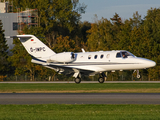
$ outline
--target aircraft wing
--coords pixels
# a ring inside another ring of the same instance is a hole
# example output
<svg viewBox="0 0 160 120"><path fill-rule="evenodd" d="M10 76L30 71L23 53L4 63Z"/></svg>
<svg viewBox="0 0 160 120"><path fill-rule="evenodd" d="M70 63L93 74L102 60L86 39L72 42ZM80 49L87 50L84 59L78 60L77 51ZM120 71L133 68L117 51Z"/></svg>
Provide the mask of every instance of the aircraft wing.
<svg viewBox="0 0 160 120"><path fill-rule="evenodd" d="M48 63L43 61L39 61L32 59L32 61L30 62L42 65L45 67L52 69L61 74L69 75L73 75L75 73L80 73L84 75L92 75L93 73L93 76L95 72L94 69L87 70L87 67L86 69L78 68L65 64L60 64L52 63Z"/></svg>
<svg viewBox="0 0 160 120"><path fill-rule="evenodd" d="M61 73L64 74L68 74L81 73L84 75L89 75L95 72L91 70L88 70L77 68L65 66L61 66L54 64L49 64L45 66L48 67L56 69L56 71Z"/></svg>

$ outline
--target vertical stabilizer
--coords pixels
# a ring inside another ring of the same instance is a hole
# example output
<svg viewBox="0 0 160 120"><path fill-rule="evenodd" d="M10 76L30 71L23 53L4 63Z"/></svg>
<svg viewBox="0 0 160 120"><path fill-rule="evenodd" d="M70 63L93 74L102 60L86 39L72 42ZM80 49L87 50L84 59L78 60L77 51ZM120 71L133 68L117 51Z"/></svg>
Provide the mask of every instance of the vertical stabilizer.
<svg viewBox="0 0 160 120"><path fill-rule="evenodd" d="M36 37L33 35L18 35L15 37L18 37L21 42L29 54L37 58L43 58L51 56L55 54L57 54L53 51L47 46L43 43Z"/></svg>

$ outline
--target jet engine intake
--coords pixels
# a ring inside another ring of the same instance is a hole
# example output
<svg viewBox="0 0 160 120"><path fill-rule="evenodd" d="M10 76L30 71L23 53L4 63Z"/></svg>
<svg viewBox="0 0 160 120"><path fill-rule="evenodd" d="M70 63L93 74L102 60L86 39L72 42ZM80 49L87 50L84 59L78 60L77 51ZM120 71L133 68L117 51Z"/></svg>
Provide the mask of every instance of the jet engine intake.
<svg viewBox="0 0 160 120"><path fill-rule="evenodd" d="M59 53L54 55L50 57L50 61L54 62L67 63L73 62L75 59L75 54L72 52L62 52L64 53Z"/></svg>

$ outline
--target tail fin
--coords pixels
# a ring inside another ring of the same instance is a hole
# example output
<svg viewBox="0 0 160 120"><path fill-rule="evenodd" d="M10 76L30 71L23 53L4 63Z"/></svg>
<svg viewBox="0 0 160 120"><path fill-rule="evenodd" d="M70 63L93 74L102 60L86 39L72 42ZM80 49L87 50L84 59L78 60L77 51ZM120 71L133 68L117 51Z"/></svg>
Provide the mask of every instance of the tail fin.
<svg viewBox="0 0 160 120"><path fill-rule="evenodd" d="M47 46L43 43L36 37L33 35L17 35L16 38L17 36L27 51L30 55L35 57L37 58L41 58L48 57L52 55L57 54L53 51Z"/></svg>

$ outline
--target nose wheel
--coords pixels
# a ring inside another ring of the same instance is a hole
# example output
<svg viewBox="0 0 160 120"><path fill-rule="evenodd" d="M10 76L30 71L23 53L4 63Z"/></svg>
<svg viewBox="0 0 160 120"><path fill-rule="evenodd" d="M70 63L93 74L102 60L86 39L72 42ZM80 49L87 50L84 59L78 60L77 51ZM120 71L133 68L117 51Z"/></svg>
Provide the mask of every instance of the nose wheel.
<svg viewBox="0 0 160 120"><path fill-rule="evenodd" d="M137 75L138 80L141 76L139 75Z"/></svg>

